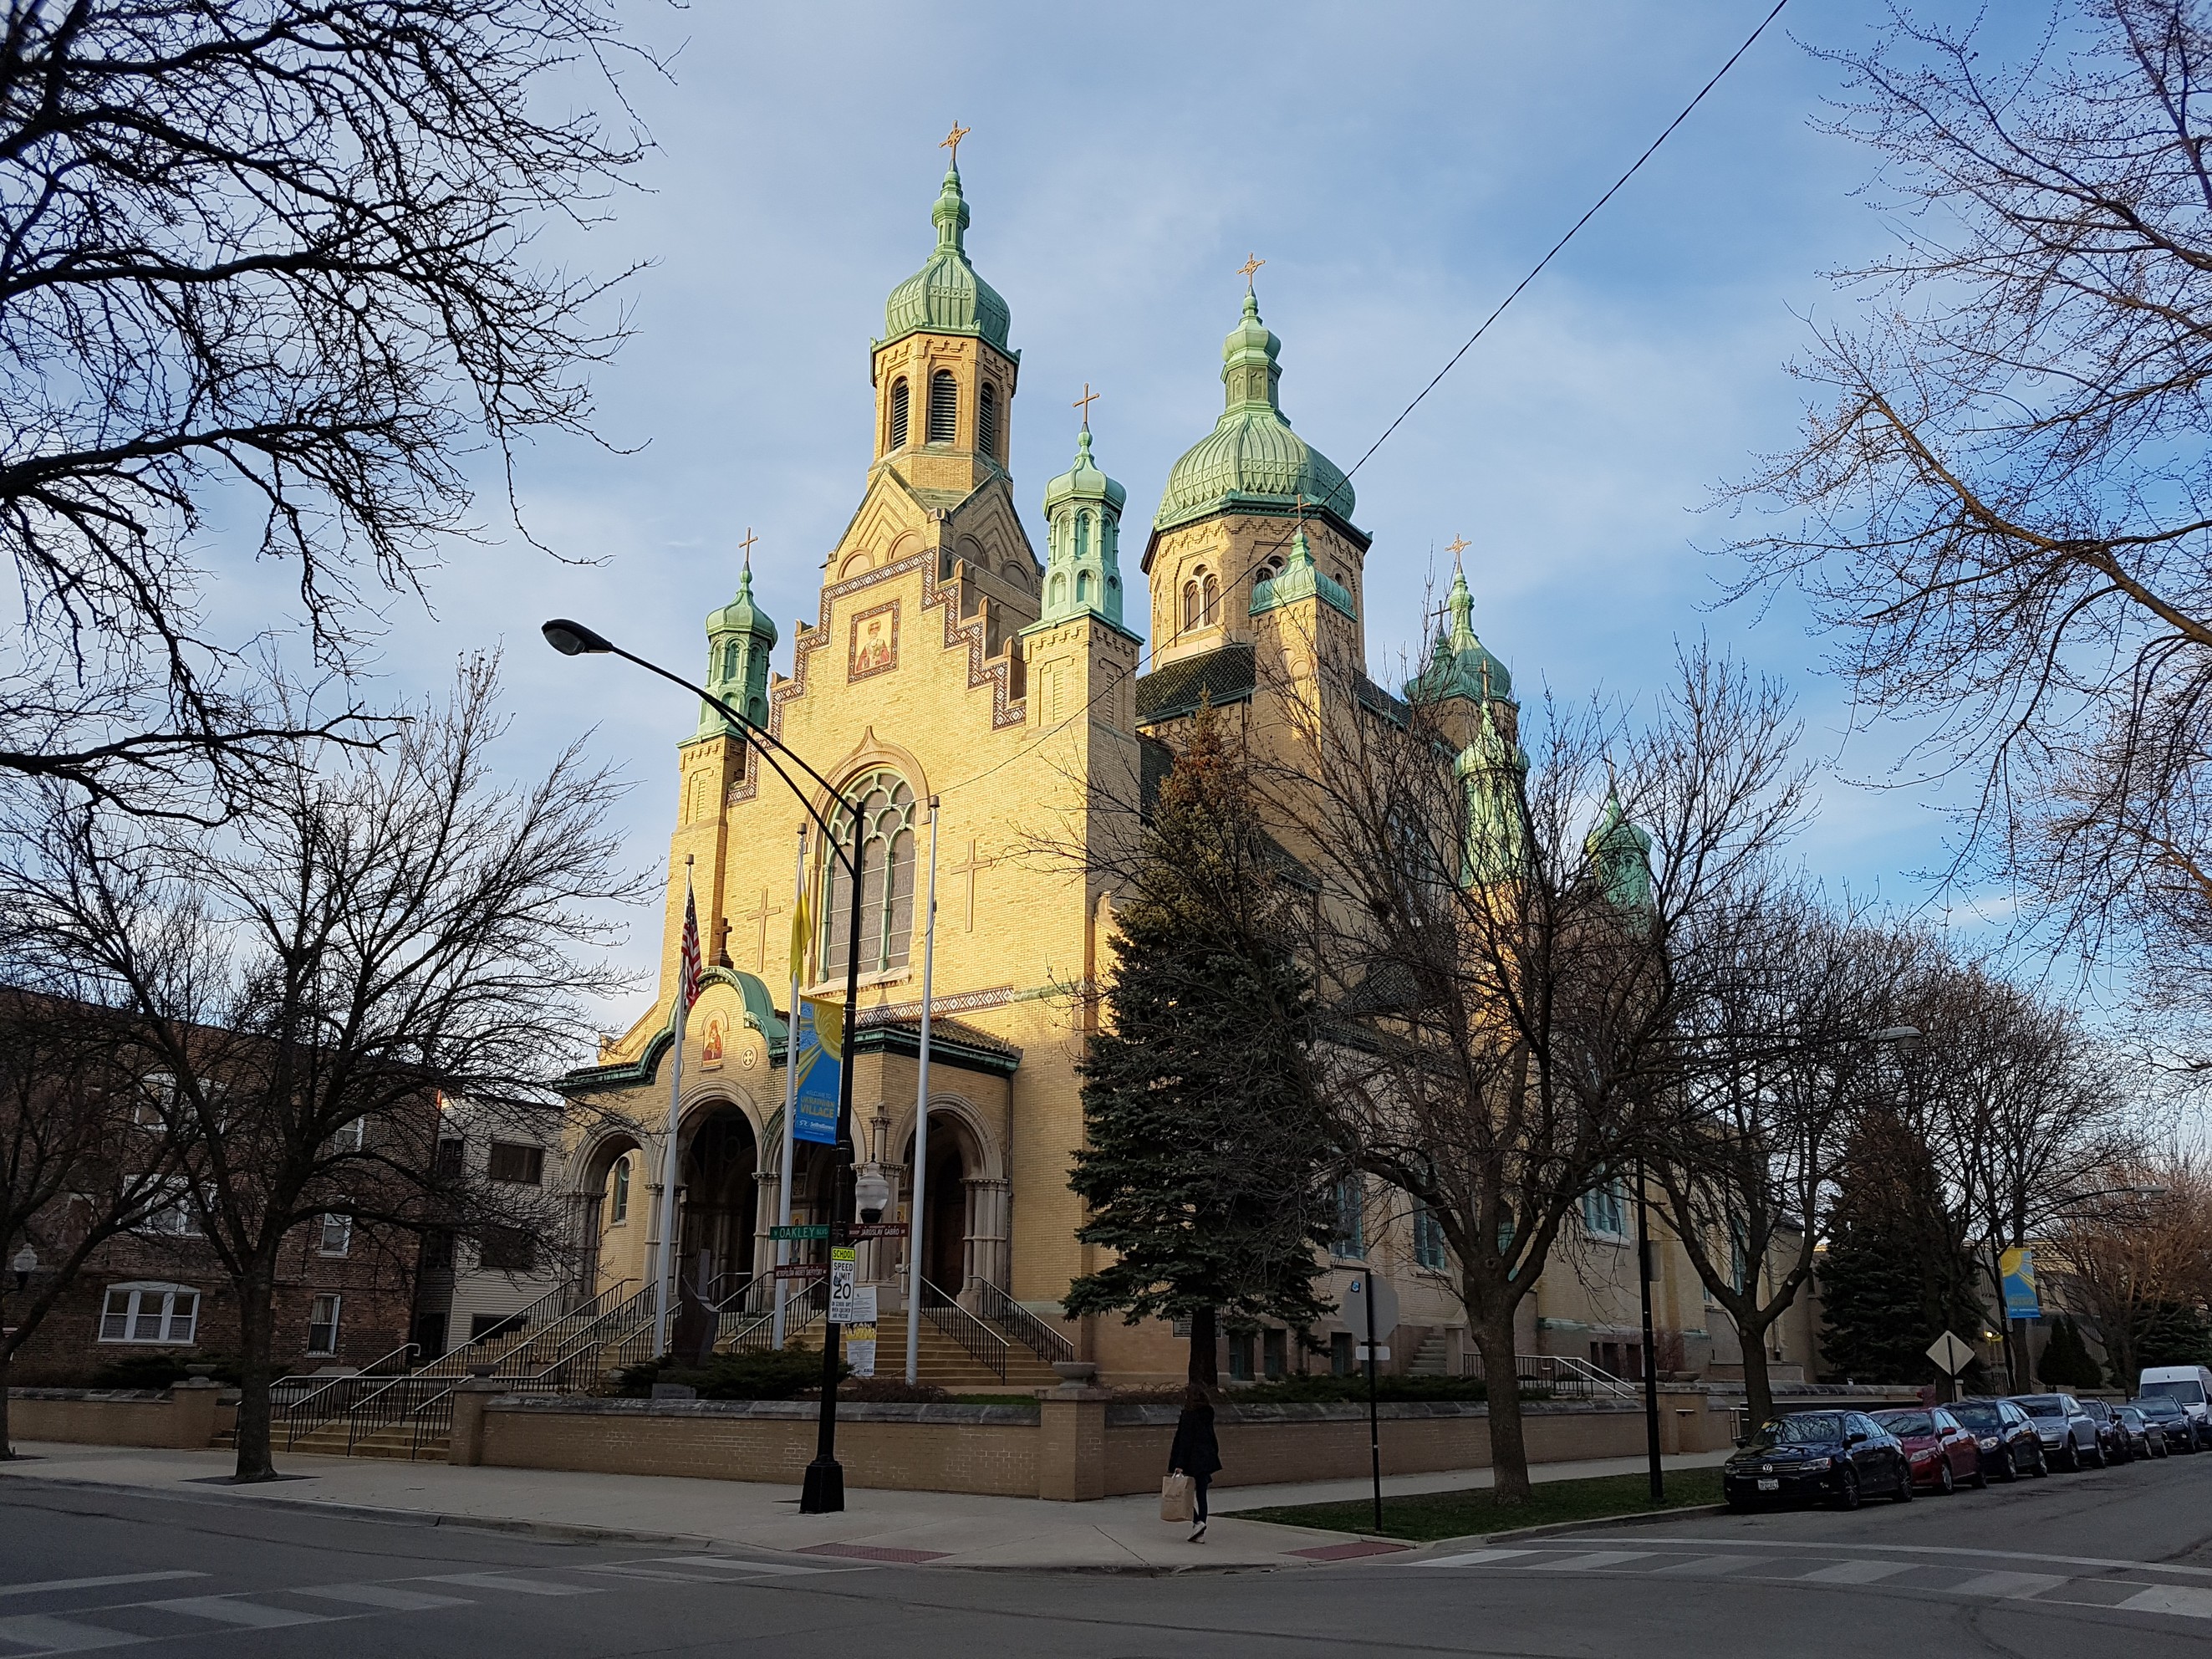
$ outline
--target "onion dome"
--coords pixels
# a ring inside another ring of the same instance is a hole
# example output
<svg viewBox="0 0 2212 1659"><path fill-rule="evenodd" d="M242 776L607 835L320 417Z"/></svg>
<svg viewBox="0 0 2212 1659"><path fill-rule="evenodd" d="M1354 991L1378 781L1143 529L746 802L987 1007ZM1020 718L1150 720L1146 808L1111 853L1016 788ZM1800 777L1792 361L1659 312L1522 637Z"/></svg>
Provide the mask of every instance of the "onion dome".
<svg viewBox="0 0 2212 1659"><path fill-rule="evenodd" d="M1455 774L1466 793L1467 815L1464 880L1470 886L1510 880L1526 871L1526 848L1521 791L1530 763L1524 749L1509 742L1495 721L1492 701L1482 702L1480 724L1474 738L1455 759Z"/></svg>
<svg viewBox="0 0 2212 1659"><path fill-rule="evenodd" d="M1055 623L1089 611L1119 627L1123 622L1123 597L1118 566L1118 526L1126 495L1123 486L1097 466L1091 456L1091 434L1086 423L1080 431L1075 460L1068 471L1053 479L1045 491L1044 508L1048 522L1047 568L1041 623Z"/></svg>
<svg viewBox="0 0 2212 1659"><path fill-rule="evenodd" d="M1320 572L1311 554L1302 522L1295 532L1291 554L1280 572L1255 585L1249 613L1254 615L1302 599L1316 598L1357 623L1358 611L1347 591L1338 581Z"/></svg>
<svg viewBox="0 0 2212 1659"><path fill-rule="evenodd" d="M1595 878L1607 898L1624 911L1649 909L1653 897L1650 860L1652 836L1627 818L1615 789L1610 789L1597 823L1586 840L1585 848Z"/></svg>
<svg viewBox="0 0 2212 1659"><path fill-rule="evenodd" d="M1006 351L1011 313L1003 298L977 275L964 249L964 232L971 220L956 165L949 168L932 216L939 236L936 249L921 270L894 288L886 301L886 344L915 331L978 337Z"/></svg>
<svg viewBox="0 0 2212 1659"><path fill-rule="evenodd" d="M1404 689L1408 702L1435 702L1455 696L1486 703L1494 699L1516 706L1510 674L1503 662L1482 645L1471 626L1472 599L1462 569L1456 568L1447 605L1447 621L1434 643L1426 665Z"/></svg>
<svg viewBox="0 0 2212 1659"><path fill-rule="evenodd" d="M735 598L727 605L709 614L707 625L709 649L707 684L710 692L741 712L755 726L765 726L768 720L767 685L771 652L779 637L775 623L753 599L751 574L748 555ZM713 703L702 703L699 734L702 737L731 734L737 729Z"/></svg>
<svg viewBox="0 0 2212 1659"><path fill-rule="evenodd" d="M1170 470L1155 520L1155 530L1164 530L1222 510L1290 512L1302 495L1309 510L1324 511L1348 525L1354 507L1355 494L1342 471L1294 433L1279 405L1279 340L1261 323L1255 295L1247 291L1241 323L1224 341L1223 377L1227 406L1212 432L1183 454Z"/></svg>

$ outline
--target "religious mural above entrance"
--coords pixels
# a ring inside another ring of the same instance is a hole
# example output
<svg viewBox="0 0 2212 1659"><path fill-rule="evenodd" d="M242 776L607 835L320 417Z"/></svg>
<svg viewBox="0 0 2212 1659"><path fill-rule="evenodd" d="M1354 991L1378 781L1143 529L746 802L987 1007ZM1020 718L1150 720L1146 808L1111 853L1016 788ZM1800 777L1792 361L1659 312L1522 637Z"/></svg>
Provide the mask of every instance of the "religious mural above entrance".
<svg viewBox="0 0 2212 1659"><path fill-rule="evenodd" d="M894 669L897 666L899 602L896 599L856 615L851 621L848 652L848 683Z"/></svg>

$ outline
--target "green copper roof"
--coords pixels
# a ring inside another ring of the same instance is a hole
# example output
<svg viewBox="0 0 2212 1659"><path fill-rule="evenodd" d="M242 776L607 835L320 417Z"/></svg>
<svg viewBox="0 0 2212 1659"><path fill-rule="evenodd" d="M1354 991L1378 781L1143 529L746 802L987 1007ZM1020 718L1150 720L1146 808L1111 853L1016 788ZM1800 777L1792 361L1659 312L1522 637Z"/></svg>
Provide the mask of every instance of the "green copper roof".
<svg viewBox="0 0 2212 1659"><path fill-rule="evenodd" d="M709 614L707 623L709 636L718 636L732 633L750 635L772 647L778 641L778 632L771 618L756 604L752 593L752 577L748 559L743 568L736 597L727 605Z"/></svg>
<svg viewBox="0 0 2212 1659"><path fill-rule="evenodd" d="M1465 881L1474 886L1510 879L1524 872L1526 856L1520 786L1528 769L1528 757L1517 744L1510 744L1495 721L1492 701L1481 703L1481 723L1474 738L1458 756L1455 771L1467 793L1468 813Z"/></svg>
<svg viewBox="0 0 2212 1659"><path fill-rule="evenodd" d="M1255 295L1247 292L1242 319L1224 341L1223 376L1227 405L1214 430L1182 455L1170 470L1155 521L1155 529L1164 529L1227 508L1277 512L1292 509L1300 495L1312 509L1324 510L1349 525L1356 500L1349 482L1334 464L1293 433L1279 404L1279 340L1261 323Z"/></svg>
<svg viewBox="0 0 2212 1659"><path fill-rule="evenodd" d="M1098 468L1091 455L1091 434L1086 423L1080 431L1076 458L1069 471L1051 481L1043 497L1048 523L1048 550L1043 600L1038 626L1051 626L1088 611L1120 628L1123 621L1123 595L1118 566L1118 521L1126 499L1124 488Z"/></svg>
<svg viewBox="0 0 2212 1659"><path fill-rule="evenodd" d="M1273 576L1255 584L1249 611L1255 617L1267 610L1315 597L1357 623L1358 611L1348 592L1339 582L1318 571L1301 523L1295 534L1291 555L1283 568Z"/></svg>
<svg viewBox="0 0 2212 1659"><path fill-rule="evenodd" d="M1456 568L1447 605L1448 621L1435 641L1427 665L1405 688L1408 702L1435 702L1455 696L1486 702L1493 698L1514 703L1511 675L1501 660L1484 647L1471 626L1472 599L1462 569Z"/></svg>
<svg viewBox="0 0 2212 1659"><path fill-rule="evenodd" d="M1092 438L1087 425L1080 429L1077 455L1069 471L1050 480L1044 495L1044 509L1048 515L1062 502L1080 498L1110 502L1117 516L1126 500L1124 487L1096 465L1091 455Z"/></svg>
<svg viewBox="0 0 2212 1659"><path fill-rule="evenodd" d="M1008 307L1000 295L977 275L964 249L964 232L971 220L956 166L949 168L932 216L939 236L935 251L920 270L892 289L886 303L886 344L915 331L978 336L1006 351L1010 320Z"/></svg>
<svg viewBox="0 0 2212 1659"><path fill-rule="evenodd" d="M1598 822L1585 842L1585 850L1606 895L1620 908L1632 910L1648 909L1652 901L1652 882L1650 866L1651 835L1629 820L1614 789L1611 788Z"/></svg>

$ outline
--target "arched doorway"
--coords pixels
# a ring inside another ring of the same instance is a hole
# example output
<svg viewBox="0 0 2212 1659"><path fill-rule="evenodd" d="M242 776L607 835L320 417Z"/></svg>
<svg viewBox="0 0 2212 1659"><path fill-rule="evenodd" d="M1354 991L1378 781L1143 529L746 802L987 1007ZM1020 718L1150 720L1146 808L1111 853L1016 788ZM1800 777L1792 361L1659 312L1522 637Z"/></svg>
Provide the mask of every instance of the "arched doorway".
<svg viewBox="0 0 2212 1659"><path fill-rule="evenodd" d="M734 1292L753 1266L758 1147L748 1116L734 1103L713 1106L691 1130L681 1162L682 1196L678 1263L682 1278L711 1302L720 1302Z"/></svg>
<svg viewBox="0 0 2212 1659"><path fill-rule="evenodd" d="M586 1299L643 1272L634 1258L646 1226L645 1212L651 1202L640 1143L625 1134L610 1137L592 1147L585 1167L582 1182L581 1237L576 1285Z"/></svg>
<svg viewBox="0 0 2212 1659"><path fill-rule="evenodd" d="M969 1180L975 1165L964 1126L957 1115L941 1109L931 1110L928 1161L924 1186L921 1263L923 1279L950 1297L958 1297L973 1272ZM908 1139L902 1162L911 1170L914 1160L914 1142ZM911 1213L911 1184L906 1197Z"/></svg>

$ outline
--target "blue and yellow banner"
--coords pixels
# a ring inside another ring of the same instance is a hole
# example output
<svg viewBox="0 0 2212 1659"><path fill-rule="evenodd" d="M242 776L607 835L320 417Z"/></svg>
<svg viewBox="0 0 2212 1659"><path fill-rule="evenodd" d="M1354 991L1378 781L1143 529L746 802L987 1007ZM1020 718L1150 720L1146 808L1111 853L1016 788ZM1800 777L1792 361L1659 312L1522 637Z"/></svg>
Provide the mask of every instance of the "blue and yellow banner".
<svg viewBox="0 0 2212 1659"><path fill-rule="evenodd" d="M840 1004L801 998L793 1053L796 1072L793 1136L796 1140L835 1145L840 1105L843 1010Z"/></svg>
<svg viewBox="0 0 2212 1659"><path fill-rule="evenodd" d="M2000 1255L2002 1296L2006 1319L2012 1320L2040 1318L2040 1308L2032 1250L2025 1247L2003 1250Z"/></svg>

